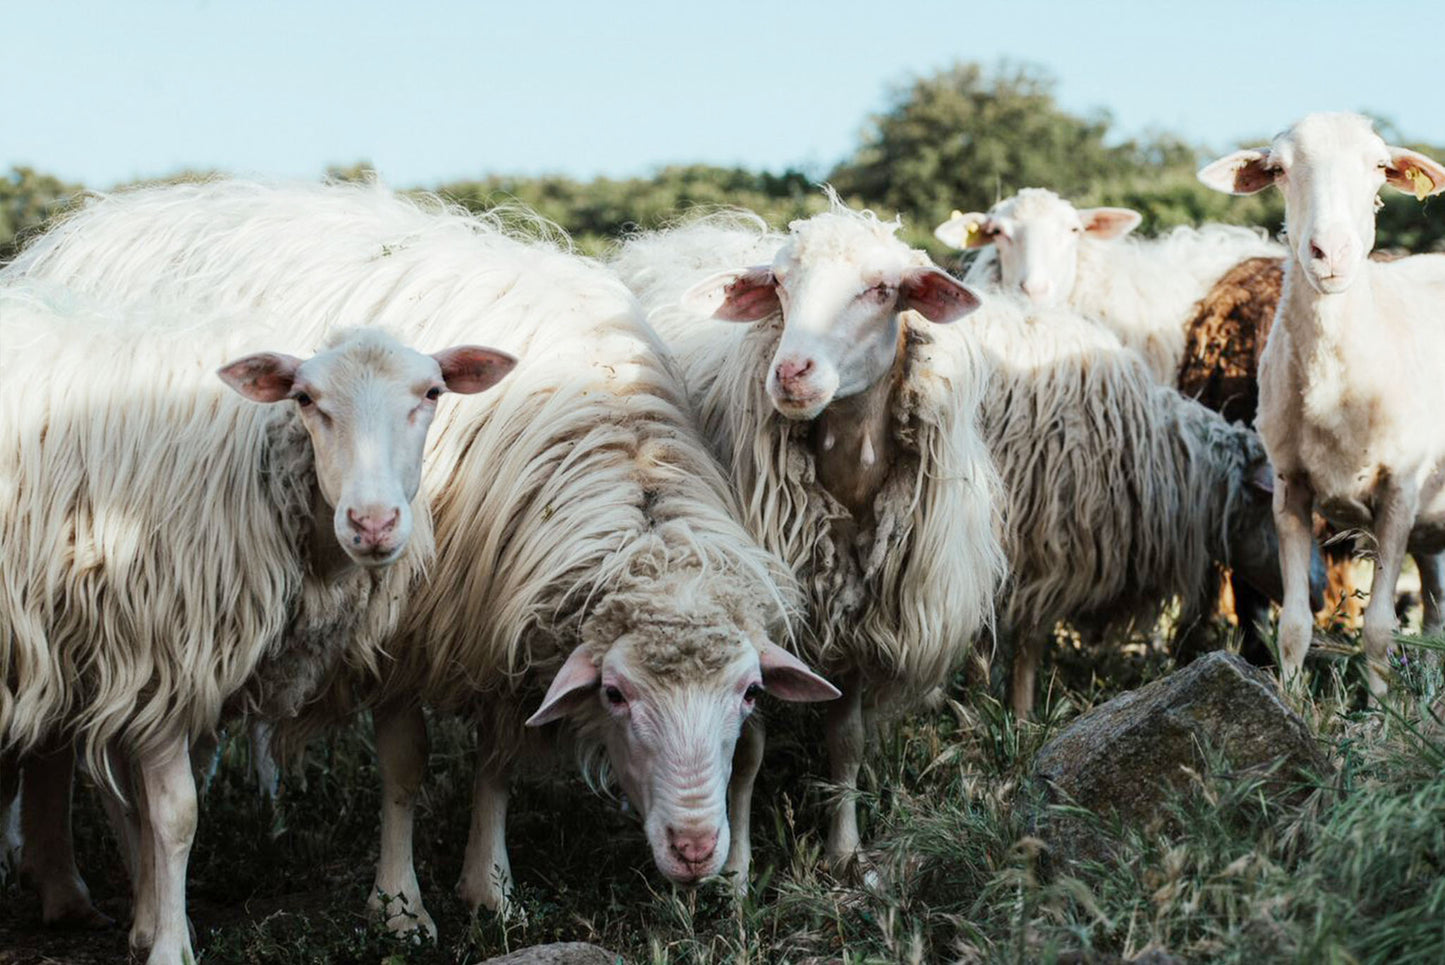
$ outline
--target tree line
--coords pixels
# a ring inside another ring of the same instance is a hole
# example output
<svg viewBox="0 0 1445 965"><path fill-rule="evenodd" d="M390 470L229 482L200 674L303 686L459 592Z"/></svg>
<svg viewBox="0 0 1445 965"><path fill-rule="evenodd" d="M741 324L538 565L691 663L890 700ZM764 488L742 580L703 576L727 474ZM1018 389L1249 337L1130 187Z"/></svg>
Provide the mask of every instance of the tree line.
<svg viewBox="0 0 1445 965"><path fill-rule="evenodd" d="M954 210L980 210L1023 187L1048 187L1082 206L1122 205L1142 212L1144 233L1206 221L1259 225L1276 234L1282 226L1283 203L1278 191L1234 199L1198 184L1193 173L1209 157L1204 149L1166 131L1127 141L1115 139L1107 112L1080 117L1058 106L1055 80L1038 67L961 63L934 74L914 78L891 89L885 109L867 118L855 152L821 176L791 169L779 173L700 164L667 166L646 177L582 181L560 176L518 177L495 175L428 188L476 210L518 201L564 228L581 251L596 254L627 231L664 225L689 209L738 206L753 210L778 227L821 209L825 203L816 183L828 181L851 203L902 216L908 240L946 261L954 257L932 238L931 230ZM0 261L9 259L27 234L39 230L47 218L65 210L83 187L19 166L0 179ZM1378 247L1414 252L1445 250L1445 203L1386 191L1378 218ZM1445 160L1445 147L1403 140L1387 121L1376 120L1385 139ZM370 176L368 165L328 170L331 177L350 179ZM175 179L207 176L187 171Z"/></svg>

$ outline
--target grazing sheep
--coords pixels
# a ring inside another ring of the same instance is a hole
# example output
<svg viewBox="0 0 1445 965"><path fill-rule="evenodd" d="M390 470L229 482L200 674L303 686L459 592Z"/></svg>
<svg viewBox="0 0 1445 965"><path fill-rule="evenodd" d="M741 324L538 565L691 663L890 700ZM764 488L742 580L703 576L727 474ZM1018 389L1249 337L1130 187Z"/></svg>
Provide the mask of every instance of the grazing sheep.
<svg viewBox="0 0 1445 965"><path fill-rule="evenodd" d="M830 699L838 692L770 639L796 594L786 570L742 530L726 482L693 427L682 388L627 289L603 270L550 244L519 242L492 220L369 185L284 186L227 182L142 191L93 204L24 252L15 267L132 298L165 286L170 295L250 305L300 319L358 315L387 323L422 344L465 334L500 344L522 359L512 377L479 405L441 415L423 483L435 520L436 558L411 593L378 672L341 675L313 710L319 717L366 703L373 705L383 784L381 856L371 903L396 930L435 929L422 904L411 857L413 806L423 775L427 742L420 704L475 715L480 737L474 815L459 892L469 905L503 910L512 886L504 835L510 771L536 755L523 727L565 718L584 749L601 749L643 823L655 863L672 880L689 883L722 870L745 882L749 861L748 806L761 754L761 730L746 724L762 689L788 701Z"/></svg>
<svg viewBox="0 0 1445 965"><path fill-rule="evenodd" d="M832 816L826 854L836 863L847 862L859 846L854 791L865 745L864 708L915 701L945 682L987 625L1004 566L997 525L997 481L974 419L986 374L970 342L946 325L977 307L975 295L895 237L898 225L846 209L834 196L831 210L791 225L787 235L771 233L756 216L724 215L629 240L613 261L677 355L707 435L729 470L751 532L785 559L803 584L807 607L802 636L810 657L845 693L830 709L826 735L833 779L843 790Z"/></svg>
<svg viewBox="0 0 1445 965"><path fill-rule="evenodd" d="M1385 263L1371 262L1378 191L1386 185L1424 197L1445 191L1445 167L1415 152L1386 145L1363 116L1312 113L1263 147L1235 152L1201 169L1200 181L1225 193L1252 194L1275 184L1284 192L1288 245L1284 292L1260 365L1259 428L1278 474L1274 513L1280 536L1285 596L1279 635L1283 676L1287 682L1299 674L1311 639L1305 568L1313 509L1338 526L1371 531L1379 552L1363 626L1371 691L1378 697L1386 692L1387 657L1395 625L1395 587L1405 552L1413 554L1421 573L1427 633L1440 629L1445 542L1445 433L1439 415L1445 408L1445 307L1445 255L1420 255Z"/></svg>
<svg viewBox="0 0 1445 965"><path fill-rule="evenodd" d="M374 330L339 331L308 361L274 351L235 357L262 344L296 346L289 324L235 323L235 318L164 320L144 314L112 316L54 292L19 288L0 292L0 556L7 560L0 582L0 750L22 763L33 753L53 771L48 743L60 735L72 738L95 774L107 774L106 756L115 748L134 761L141 833L131 946L150 949L150 961L172 963L191 954L184 904L185 866L198 815L187 746L214 729L227 705L274 717L294 712L338 660L375 661L377 643L396 617L403 586L431 549L427 513L412 511L427 432L441 391L479 392L507 372L511 358L469 346L425 356ZM71 757L62 759L67 800ZM24 849L54 840L39 834ZM57 856L35 855L42 867Z"/></svg>
<svg viewBox="0 0 1445 965"><path fill-rule="evenodd" d="M956 214L934 231L939 239L959 249L988 248L971 265L964 279L970 283L1022 294L1039 307L1067 306L1113 331L1126 346L1142 354L1157 381L1172 385L1185 353L1184 327L1194 305L1228 269L1249 257L1282 255L1283 248L1252 229L1220 225L1177 228L1154 240L1124 239L1141 221L1139 213L1123 208L1078 209L1049 190L1029 188L981 213Z"/></svg>
<svg viewBox="0 0 1445 965"><path fill-rule="evenodd" d="M1270 517L1270 469L1257 436L1154 381L1140 359L1108 332L1068 310L1030 310L1020 299L993 298L968 324L992 362L992 377L983 396L981 424L1008 496L1005 537L1011 579L1002 596L999 633L1004 650L1015 650L1011 698L1016 715L1026 716L1033 708L1036 669L1058 622L1153 624L1164 604L1179 600L1178 627L1186 631L1212 605L1214 563L1227 565L1265 592L1279 598L1278 549Z"/></svg>

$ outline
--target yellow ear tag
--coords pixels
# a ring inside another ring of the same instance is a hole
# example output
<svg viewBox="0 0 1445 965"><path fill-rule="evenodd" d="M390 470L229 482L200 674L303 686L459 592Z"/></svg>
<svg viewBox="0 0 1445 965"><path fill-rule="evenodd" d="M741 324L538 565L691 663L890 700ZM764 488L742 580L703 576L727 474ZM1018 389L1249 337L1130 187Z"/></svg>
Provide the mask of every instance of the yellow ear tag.
<svg viewBox="0 0 1445 965"><path fill-rule="evenodd" d="M965 241L965 247L972 247L983 237L982 228L980 222L974 221L968 225Z"/></svg>
<svg viewBox="0 0 1445 965"><path fill-rule="evenodd" d="M1433 181L1423 170L1411 166L1407 171L1407 175L1412 183L1417 200L1423 201L1434 189Z"/></svg>

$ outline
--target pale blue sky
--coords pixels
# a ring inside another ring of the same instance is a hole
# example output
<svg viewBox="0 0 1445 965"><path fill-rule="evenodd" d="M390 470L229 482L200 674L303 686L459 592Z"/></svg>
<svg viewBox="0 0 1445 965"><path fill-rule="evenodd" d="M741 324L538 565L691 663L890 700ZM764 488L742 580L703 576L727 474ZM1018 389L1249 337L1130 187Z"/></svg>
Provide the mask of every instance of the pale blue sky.
<svg viewBox="0 0 1445 965"><path fill-rule="evenodd" d="M1445 2L1427 0L1392 6L1335 0L1173 3L1018 0L898 2L532 2L243 0L0 0L0 90L5 91L0 170L19 163L98 187L190 167L275 176L316 177L329 165L370 160L393 185L427 185L489 173L642 175L666 163L696 161L820 173L855 148L865 116L885 105L888 85L961 59L1026 61L1042 65L1058 77L1060 99L1072 110L1110 109L1124 135L1162 127L1214 148L1268 135L1310 109L1367 109L1391 117L1407 137L1445 144Z"/></svg>

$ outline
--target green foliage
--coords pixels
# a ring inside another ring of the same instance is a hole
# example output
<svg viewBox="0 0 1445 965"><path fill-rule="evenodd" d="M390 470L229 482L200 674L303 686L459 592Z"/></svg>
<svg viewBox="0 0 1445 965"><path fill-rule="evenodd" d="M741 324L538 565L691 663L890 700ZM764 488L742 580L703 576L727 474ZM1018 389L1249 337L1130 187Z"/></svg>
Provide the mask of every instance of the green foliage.
<svg viewBox="0 0 1445 965"><path fill-rule="evenodd" d="M0 180L0 265L13 257L20 244L52 215L64 209L70 201L81 189L78 185L69 184L49 175L39 173L31 168L16 166Z"/></svg>
<svg viewBox="0 0 1445 965"><path fill-rule="evenodd" d="M650 178L616 180L604 178L585 183L557 176L535 178L489 177L479 181L447 184L440 189L440 194L479 211L501 203L520 202L567 230L581 251L595 255L629 231L659 227L684 217L689 211L733 207L748 208L777 226L823 209L824 199L805 175L792 169L779 175L703 165L667 166Z"/></svg>

